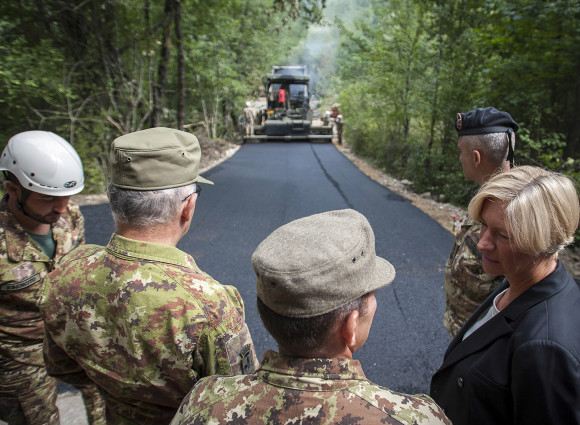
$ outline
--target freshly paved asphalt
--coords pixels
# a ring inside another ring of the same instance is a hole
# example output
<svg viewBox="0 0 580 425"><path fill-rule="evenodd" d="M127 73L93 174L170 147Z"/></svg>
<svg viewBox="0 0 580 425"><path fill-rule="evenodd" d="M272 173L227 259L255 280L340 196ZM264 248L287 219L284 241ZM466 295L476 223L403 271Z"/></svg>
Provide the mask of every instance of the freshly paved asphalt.
<svg viewBox="0 0 580 425"><path fill-rule="evenodd" d="M197 204L192 227L177 247L193 255L201 268L222 283L236 286L245 301L247 320L259 357L268 349L276 349L275 342L262 327L255 305L255 280L250 261L253 250L274 229L294 219L333 209L353 208L367 217L375 232L377 254L389 260L396 267L397 277L391 285L376 293L378 308L367 344L354 356L359 359L368 378L391 389L409 393L428 392L431 374L439 367L449 339L441 321L444 308L443 268L453 240L451 234L405 199L383 187L363 174L331 144L287 143L245 144L233 157L203 175L216 185L204 187ZM87 243L106 244L114 228L108 205L82 206L86 221Z"/></svg>

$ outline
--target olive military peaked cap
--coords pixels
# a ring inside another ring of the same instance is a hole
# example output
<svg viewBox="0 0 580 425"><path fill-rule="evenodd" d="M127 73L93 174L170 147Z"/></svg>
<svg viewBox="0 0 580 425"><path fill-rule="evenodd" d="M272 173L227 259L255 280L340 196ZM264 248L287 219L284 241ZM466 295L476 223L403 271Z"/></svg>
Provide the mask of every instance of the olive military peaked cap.
<svg viewBox="0 0 580 425"><path fill-rule="evenodd" d="M193 134L171 128L156 127L123 135L114 140L112 144L110 161L112 169L111 174L111 183L118 188L144 191L166 189L184 186L194 183L214 184L198 174L201 156L201 150L198 140Z"/></svg>
<svg viewBox="0 0 580 425"><path fill-rule="evenodd" d="M455 126L458 134L458 136L494 133L503 133L511 130L515 133L519 130L519 126L512 118L509 113L498 110L492 107L478 108L478 109L464 113L458 113Z"/></svg>
<svg viewBox="0 0 580 425"><path fill-rule="evenodd" d="M286 317L304 318L316 316L330 312L391 283L395 276L395 269L387 260L376 256L374 234L368 221L362 214L350 209L322 213L299 219L282 226L269 235L256 249L252 257L252 264L257 277L257 294L264 304L276 313Z"/></svg>

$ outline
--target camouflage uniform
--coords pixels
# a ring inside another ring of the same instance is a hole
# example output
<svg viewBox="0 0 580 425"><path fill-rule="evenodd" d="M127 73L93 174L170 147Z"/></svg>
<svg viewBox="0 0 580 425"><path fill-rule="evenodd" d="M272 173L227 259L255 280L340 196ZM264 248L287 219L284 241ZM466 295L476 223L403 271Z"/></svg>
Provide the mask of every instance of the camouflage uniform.
<svg viewBox="0 0 580 425"><path fill-rule="evenodd" d="M483 271L481 255L477 247L481 225L467 216L456 236L453 247L446 265L444 288L446 295L446 310L444 314L443 322L452 339L455 336L474 311L503 280L503 276L492 276Z"/></svg>
<svg viewBox="0 0 580 425"><path fill-rule="evenodd" d="M174 247L130 239L114 234L106 247L87 245L76 250L66 257L58 268L47 277L41 311L45 320L47 333L45 348L46 361L49 372L70 383L93 381L101 388L107 407L107 422L114 424L162 424L170 422L185 395L200 378L208 375L252 373L257 360L245 318L242 299L234 287L221 285L199 269L191 256Z"/></svg>
<svg viewBox="0 0 580 425"><path fill-rule="evenodd" d="M11 424L30 423L58 423L59 417L56 406L57 388L57 381L46 374L43 358L43 348L44 326L39 311L39 305L42 289L42 279L53 269L55 264L73 249L84 242L84 220L78 206L71 202L68 207L68 213L62 216L52 227L53 238L56 242L56 251L53 259L49 259L28 236L8 208L6 196L0 203L0 417ZM81 389L90 415L101 416L100 423L104 423L104 404L95 386Z"/></svg>
<svg viewBox="0 0 580 425"><path fill-rule="evenodd" d="M202 380L186 397L171 425L244 423L242 424L298 424L302 423L323 424L452 424L431 398L425 395L412 396L392 391L374 384L367 380L358 361L347 359L312 359L287 357L269 350L265 355L260 368L255 375L226 377L210 377Z"/></svg>
<svg viewBox="0 0 580 425"><path fill-rule="evenodd" d="M336 127L338 142L338 144L342 144L343 124L343 116L340 114L335 118L334 122Z"/></svg>

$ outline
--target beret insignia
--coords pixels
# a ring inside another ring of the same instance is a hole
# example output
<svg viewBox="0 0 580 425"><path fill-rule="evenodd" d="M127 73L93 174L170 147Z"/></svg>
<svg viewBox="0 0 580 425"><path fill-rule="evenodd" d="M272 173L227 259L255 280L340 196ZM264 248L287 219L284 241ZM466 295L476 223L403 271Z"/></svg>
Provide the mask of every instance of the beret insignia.
<svg viewBox="0 0 580 425"><path fill-rule="evenodd" d="M463 121L462 114L460 113L457 114L456 124L456 128L457 130L461 130L463 127Z"/></svg>

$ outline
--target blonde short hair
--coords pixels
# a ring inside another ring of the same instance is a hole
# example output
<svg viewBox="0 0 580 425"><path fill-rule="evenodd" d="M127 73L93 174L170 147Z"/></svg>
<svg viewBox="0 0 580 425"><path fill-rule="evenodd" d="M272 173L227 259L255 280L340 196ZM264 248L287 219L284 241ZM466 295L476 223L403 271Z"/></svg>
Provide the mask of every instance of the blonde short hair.
<svg viewBox="0 0 580 425"><path fill-rule="evenodd" d="M574 240L573 236L578 226L580 214L578 194L572 181L566 176L531 166L521 166L492 176L479 190L469 204L468 211L474 220L481 222L481 213L487 201L499 202L505 206L505 225L511 241L517 249L524 253L535 256L555 256Z"/></svg>

